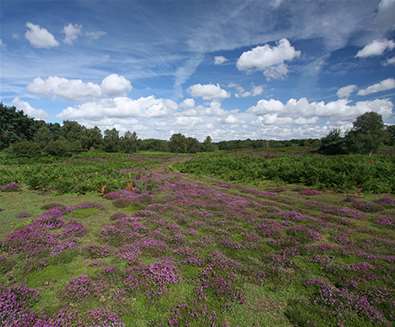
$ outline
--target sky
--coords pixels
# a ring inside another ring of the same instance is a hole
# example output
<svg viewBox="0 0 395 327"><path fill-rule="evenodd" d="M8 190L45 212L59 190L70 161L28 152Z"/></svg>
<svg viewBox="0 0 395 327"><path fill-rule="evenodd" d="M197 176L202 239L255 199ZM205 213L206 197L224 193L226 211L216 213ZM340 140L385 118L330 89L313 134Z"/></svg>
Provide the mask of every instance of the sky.
<svg viewBox="0 0 395 327"><path fill-rule="evenodd" d="M34 118L54 122L74 120L89 127L98 126L103 130L114 127L121 131L136 131L140 138L167 138L178 132L203 140L209 134L215 141L235 139L281 139L321 137L334 128L349 129L357 116L370 111L381 114L386 124L395 124L395 0L127 0L1 0L0 5L0 101L7 105L12 105Z"/></svg>

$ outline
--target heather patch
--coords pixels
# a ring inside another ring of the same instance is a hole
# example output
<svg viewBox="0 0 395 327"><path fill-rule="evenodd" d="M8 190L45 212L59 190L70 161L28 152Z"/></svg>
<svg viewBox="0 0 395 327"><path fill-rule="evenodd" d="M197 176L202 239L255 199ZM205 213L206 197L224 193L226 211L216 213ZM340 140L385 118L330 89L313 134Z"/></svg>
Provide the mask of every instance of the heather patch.
<svg viewBox="0 0 395 327"><path fill-rule="evenodd" d="M139 170L139 176L123 174L126 183L114 188L98 188L101 194L65 195L24 191L13 193L1 193L0 206L6 210L0 213L0 278L1 290L12 290L23 281L38 294L26 300L18 300L14 312L32 326L225 326L280 326L284 325L351 326L389 325L394 321L393 280L395 257L393 250L395 245L392 196L386 195L339 194L302 186L256 187L193 177L163 170ZM126 208L116 208L112 201L125 201ZM31 212L33 217L17 218L20 212Z"/></svg>

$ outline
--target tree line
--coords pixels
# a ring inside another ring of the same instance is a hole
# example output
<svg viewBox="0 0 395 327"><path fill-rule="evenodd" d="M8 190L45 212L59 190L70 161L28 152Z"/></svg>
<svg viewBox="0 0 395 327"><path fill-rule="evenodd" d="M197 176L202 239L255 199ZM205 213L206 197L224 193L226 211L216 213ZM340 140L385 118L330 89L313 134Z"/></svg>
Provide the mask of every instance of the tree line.
<svg viewBox="0 0 395 327"><path fill-rule="evenodd" d="M64 121L63 124L55 123L50 123L40 120L35 120L27 116L23 111L19 111L14 107L9 107L0 103L0 150L7 149L10 153L20 156L31 157L43 154L59 156L65 156L93 149L97 149L109 152L118 152L133 153L139 150L154 151L168 151L182 153L192 153L206 151L213 151L217 149L209 135L202 144L196 138L188 137L178 133L171 136L170 140L148 139L139 139L136 133L128 131L123 135L115 128L105 130L103 134L98 127L88 128L74 121Z"/></svg>
<svg viewBox="0 0 395 327"><path fill-rule="evenodd" d="M41 154L60 156L65 156L93 149L97 149L109 152L118 152L133 153L139 150L148 151L158 151L184 153L209 152L219 150L229 150L251 148L267 148L291 146L308 146L312 148L317 148L319 152L324 154L373 153L383 144L395 145L395 125L385 126L380 115L372 112L363 114L356 119L351 130L343 136L340 130L333 130L325 137L321 139L296 139L280 141L276 140L233 140L214 143L209 135L202 143L195 138L185 136L181 133L173 134L169 140L152 139L139 139L135 132L127 132L123 135L115 128L105 130L103 134L98 127L88 128L74 121L65 121L61 124L32 119L14 107L9 107L0 103L0 150L5 149L18 156L32 157Z"/></svg>

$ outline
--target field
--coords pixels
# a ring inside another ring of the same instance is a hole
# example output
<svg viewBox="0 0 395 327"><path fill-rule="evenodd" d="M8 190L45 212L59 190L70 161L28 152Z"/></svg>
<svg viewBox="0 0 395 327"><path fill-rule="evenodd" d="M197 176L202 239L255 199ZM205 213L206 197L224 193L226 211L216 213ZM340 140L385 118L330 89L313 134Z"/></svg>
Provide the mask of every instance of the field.
<svg viewBox="0 0 395 327"><path fill-rule="evenodd" d="M21 161L2 155L0 161L0 325L9 326L307 326L391 326L395 319L395 162L392 156L356 156L324 157L294 153L289 148L286 152L254 151L238 153L215 153L192 155L177 155L166 153L115 154L88 152L66 159L45 158Z"/></svg>

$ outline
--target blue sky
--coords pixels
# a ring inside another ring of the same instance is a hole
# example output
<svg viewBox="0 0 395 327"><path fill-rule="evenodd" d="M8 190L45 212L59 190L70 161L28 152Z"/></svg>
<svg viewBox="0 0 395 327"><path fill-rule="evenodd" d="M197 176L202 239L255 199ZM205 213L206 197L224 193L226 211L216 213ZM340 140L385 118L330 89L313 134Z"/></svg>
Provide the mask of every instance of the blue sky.
<svg viewBox="0 0 395 327"><path fill-rule="evenodd" d="M88 126L115 127L122 131L134 130L142 137L167 138L176 131L201 139L210 134L215 140L255 138L285 139L289 138L320 137L333 128L347 129L358 115L367 111L376 111L382 115L386 123L395 123L393 104L395 97L395 0L315 0L184 1L156 0L151 1L97 0L2 0L0 10L0 101L12 104L36 118L43 118L49 121L76 120Z"/></svg>

